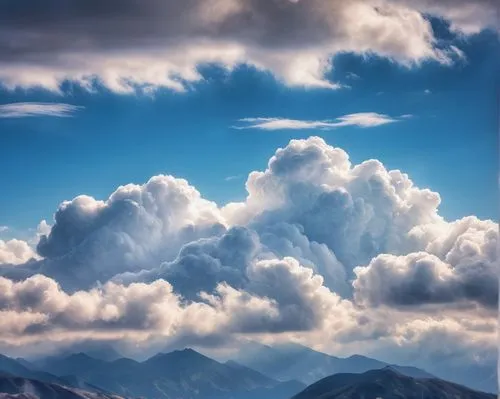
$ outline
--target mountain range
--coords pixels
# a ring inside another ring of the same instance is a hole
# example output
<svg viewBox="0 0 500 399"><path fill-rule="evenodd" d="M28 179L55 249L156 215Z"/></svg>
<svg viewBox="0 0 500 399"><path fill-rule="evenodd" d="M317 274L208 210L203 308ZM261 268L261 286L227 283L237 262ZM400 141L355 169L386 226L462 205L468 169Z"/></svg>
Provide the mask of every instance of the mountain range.
<svg viewBox="0 0 500 399"><path fill-rule="evenodd" d="M32 363L32 370L10 358L8 370L15 371L13 364L18 363L17 375L27 378L38 378L47 383L61 384L80 389L86 389L94 393L112 392L125 397L204 399L248 399L252 398L273 399L288 399L306 386L298 381L278 381L257 372L235 362L220 363L191 349L185 349L168 353L160 353L143 362L125 358L118 359L111 362L91 357L83 353L74 354L64 357L53 357ZM36 369L43 366L43 372ZM30 364L25 359L24 364Z"/></svg>
<svg viewBox="0 0 500 399"><path fill-rule="evenodd" d="M388 395L424 386L429 395L423 398L440 398L487 399L493 396L476 396L482 394L461 386L440 380L423 370L412 367L391 365L363 356L353 356L346 358L337 358L296 344L273 347L257 344L252 345L239 353L235 360L217 361L191 349L179 350L167 353L160 353L142 362L126 358L107 360L97 358L85 353L75 353L49 357L35 361L15 359L0 355L0 378L0 397L12 398L16 394L18 399L38 397L44 399L87 398L91 399L130 398L170 399L267 399L358 398L357 394L367 387L386 388L384 399L410 397Z"/></svg>

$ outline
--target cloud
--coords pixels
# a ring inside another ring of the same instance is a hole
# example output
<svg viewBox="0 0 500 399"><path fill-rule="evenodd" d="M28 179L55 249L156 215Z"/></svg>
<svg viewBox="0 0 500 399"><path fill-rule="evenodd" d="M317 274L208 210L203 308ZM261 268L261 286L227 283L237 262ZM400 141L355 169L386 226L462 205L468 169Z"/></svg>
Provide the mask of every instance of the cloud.
<svg viewBox="0 0 500 399"><path fill-rule="evenodd" d="M351 72L349 72L346 74L346 78L349 79L353 80L357 80L361 79L361 77L355 73Z"/></svg>
<svg viewBox="0 0 500 399"><path fill-rule="evenodd" d="M407 5L418 10L439 16L447 20L451 23L452 30L466 34L471 34L480 32L483 28L490 28L498 31L500 28L500 16L497 2L494 0L478 0L473 2L466 0L446 0L442 1L430 0L403 0Z"/></svg>
<svg viewBox="0 0 500 399"><path fill-rule="evenodd" d="M223 179L227 182L230 181L237 180L241 179L243 176L241 175L230 175L232 176L228 176Z"/></svg>
<svg viewBox="0 0 500 399"><path fill-rule="evenodd" d="M409 176L398 170L388 170L380 161L372 159L354 165L345 151L331 146L318 136L291 141L283 148L277 149L264 171L251 171L246 182L247 196L244 200L221 207L206 199L185 180L163 175L155 176L143 184L120 186L104 201L83 195L62 203L55 213L52 225L40 224L37 254L43 259L28 260L28 255L15 256L17 265L0 266L0 317L9 321L0 327L0 346L7 348L57 347L81 340L139 343L141 350L157 345L193 344L219 345L243 337L275 341L296 340L319 349L341 353L391 353L393 361L411 356L429 366L440 360L475 365L480 354L488 368L494 363L490 355L497 343L496 330L498 287L496 277L498 224L471 216L450 223L439 215L440 196L437 192L415 186Z"/></svg>
<svg viewBox="0 0 500 399"><path fill-rule="evenodd" d="M22 240L14 239L6 241L0 239L0 269L4 264L16 265L23 264L32 259L38 257L35 251L32 249L28 243Z"/></svg>
<svg viewBox="0 0 500 399"><path fill-rule="evenodd" d="M1 233L5 232L9 230L8 226L0 226L0 233Z"/></svg>
<svg viewBox="0 0 500 399"><path fill-rule="evenodd" d="M356 279L353 283L358 301L368 302L372 305L405 306L417 306L429 304L451 303L460 306L471 302L491 310L496 310L498 306L497 252L498 244L498 225L490 221L482 221L474 217L468 217L445 225L423 226L414 227L409 233L410 238L418 242L415 246L425 250L425 252L410 253L404 256L396 256L385 254L379 255L365 267L355 268Z"/></svg>
<svg viewBox="0 0 500 399"><path fill-rule="evenodd" d="M334 120L298 120L282 118L246 118L238 120L245 124L241 126L235 126L236 129L249 129L272 130L284 130L288 129L295 130L300 130L304 129L311 130L317 129L322 130L326 130L349 126L354 126L366 128L379 126L399 121L403 117L395 118L386 115L373 112L368 112L364 113L355 113L346 115L339 117Z"/></svg>
<svg viewBox="0 0 500 399"><path fill-rule="evenodd" d="M437 257L424 252L425 253L413 253L405 256L381 255L371 261L367 268L356 268L357 278L353 285L358 292L357 301L376 306L383 304L390 306L412 307L430 304L455 303L459 305L464 301L475 302L482 306L496 310L498 306L498 285L494 265L477 264L460 267L455 267L444 262Z"/></svg>
<svg viewBox="0 0 500 399"><path fill-rule="evenodd" d="M182 92L204 78L198 69L199 65L215 64L230 71L243 64L271 73L286 85L330 89L339 88L339 83L329 80L333 56L346 51L361 55L372 54L390 59L409 67L430 60L446 65L452 63L458 54L450 48L443 48L435 36L431 24L423 15L429 13L449 18L457 29L467 33L490 25L495 11L493 2L485 0L479 5L466 0L461 1L461 6L444 7L433 1L359 0L348 1L334 0L291 1L287 0L249 0L168 1L151 0L146 3L133 0L122 1L117 5L114 1L77 0L71 8L60 8L57 1L22 0L14 5L2 5L0 9L2 31L0 73L0 80L6 88L39 87L62 93L61 84L66 81L74 82L89 90L101 85L117 93L150 92L162 87ZM473 20L474 30L469 27Z"/></svg>
<svg viewBox="0 0 500 399"><path fill-rule="evenodd" d="M281 261L259 261L251 267L248 275L251 282L245 290L237 290L225 283L218 284L213 294L201 292L198 302L186 301L174 293L172 285L164 280L158 279L150 283L133 283L126 285L109 282L102 286L86 291L79 291L69 294L63 291L56 281L41 275L35 275L19 282L0 277L0 314L4 322L0 328L0 335L3 341L22 343L48 336L67 333L74 338L83 337L90 333L115 339L133 333L129 338L146 337L151 334L168 338L184 334L201 336L234 333L276 332L308 330L322 323L325 316L340 299L322 285L322 277L313 274L311 270L300 266L296 259L286 258Z"/></svg>
<svg viewBox="0 0 500 399"><path fill-rule="evenodd" d="M18 102L20 103L0 104L0 118L12 118L35 117L45 116L56 117L69 117L79 110L80 110L84 107L61 103L54 103Z"/></svg>

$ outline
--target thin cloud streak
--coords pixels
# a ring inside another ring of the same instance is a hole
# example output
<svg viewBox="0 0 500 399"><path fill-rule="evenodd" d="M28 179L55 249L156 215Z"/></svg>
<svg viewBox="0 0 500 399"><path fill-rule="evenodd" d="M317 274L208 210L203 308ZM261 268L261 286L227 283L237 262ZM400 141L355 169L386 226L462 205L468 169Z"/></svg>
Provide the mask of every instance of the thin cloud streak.
<svg viewBox="0 0 500 399"><path fill-rule="evenodd" d="M69 104L61 103L26 102L18 102L20 103L0 104L0 118L12 118L35 117L47 116L54 117L71 117L76 112L84 108L83 106L77 106Z"/></svg>
<svg viewBox="0 0 500 399"><path fill-rule="evenodd" d="M296 130L309 129L327 130L349 126L355 126L364 128L380 126L400 121L400 120L410 118L409 114L404 115L397 117L393 117L383 114L372 112L364 112L345 115L332 120L302 120L282 118L264 118L260 117L254 118L243 118L238 121L244 124L240 126L235 126L232 128L239 129L281 130L290 129Z"/></svg>
<svg viewBox="0 0 500 399"><path fill-rule="evenodd" d="M224 178L224 181L228 182L229 181L238 180L243 178L243 176L241 175L230 175L232 176L228 176Z"/></svg>

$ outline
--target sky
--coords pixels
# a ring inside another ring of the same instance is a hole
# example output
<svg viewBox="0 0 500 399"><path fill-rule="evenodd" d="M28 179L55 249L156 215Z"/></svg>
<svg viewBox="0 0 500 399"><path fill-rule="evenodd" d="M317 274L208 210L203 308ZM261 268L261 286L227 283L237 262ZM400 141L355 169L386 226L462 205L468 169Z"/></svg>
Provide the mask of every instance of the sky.
<svg viewBox="0 0 500 399"><path fill-rule="evenodd" d="M9 321L0 326L0 350L10 354L42 354L86 340L111 342L133 351L188 345L219 347L224 342L250 337L265 342L295 341L331 353L348 355L356 352L423 366L460 361L470 365L493 367L498 286L495 271L498 230L498 10L494 1L370 0L289 0L125 1L79 1L62 8L58 1L17 0L0 4L0 185L5 189L0 198L0 316Z"/></svg>

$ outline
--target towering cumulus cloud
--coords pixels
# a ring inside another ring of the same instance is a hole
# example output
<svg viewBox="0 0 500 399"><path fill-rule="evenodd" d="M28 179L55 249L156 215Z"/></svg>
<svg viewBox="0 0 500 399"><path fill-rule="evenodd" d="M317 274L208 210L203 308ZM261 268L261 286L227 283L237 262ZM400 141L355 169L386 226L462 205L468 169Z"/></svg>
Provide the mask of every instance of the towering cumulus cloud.
<svg viewBox="0 0 500 399"><path fill-rule="evenodd" d="M458 48L439 44L427 16L446 18L455 31L467 34L476 32L486 27L498 28L498 8L494 0L463 0L457 1L417 0L195 0L122 0L75 0L63 7L58 0L20 0L3 2L0 6L1 39L0 44L0 82L8 88L40 86L53 91L61 91L61 83L73 80L89 90L97 82L116 92L125 93L140 90L152 91L161 86L183 92L191 83L204 79L197 67L202 64L217 64L229 70L243 63L260 70L268 70L287 85L334 89L341 86L327 77L334 56L339 53L373 54L391 59L404 65L411 65L427 61L449 64L463 55Z"/></svg>
<svg viewBox="0 0 500 399"><path fill-rule="evenodd" d="M498 301L497 260L498 224L471 216L450 223L439 215L440 195L415 186L409 176L398 170L387 170L380 161L370 160L354 165L342 149L331 147L322 138L312 137L306 140L294 140L271 156L266 170L251 172L246 183L248 194L246 200L221 207L205 199L187 181L169 176L155 176L143 185L122 185L103 202L84 195L62 203L56 211L52 227L45 226L37 246L37 254L23 241L2 243L0 261L0 318L10 321L0 327L1 346L33 348L40 342L62 345L89 339L142 343L145 347L159 342L212 343L250 335L276 341L294 339L327 350L375 351L390 348L395 361L411 355L429 362L439 355L444 360L491 364L494 360L496 309ZM441 352L446 341L450 352Z"/></svg>

